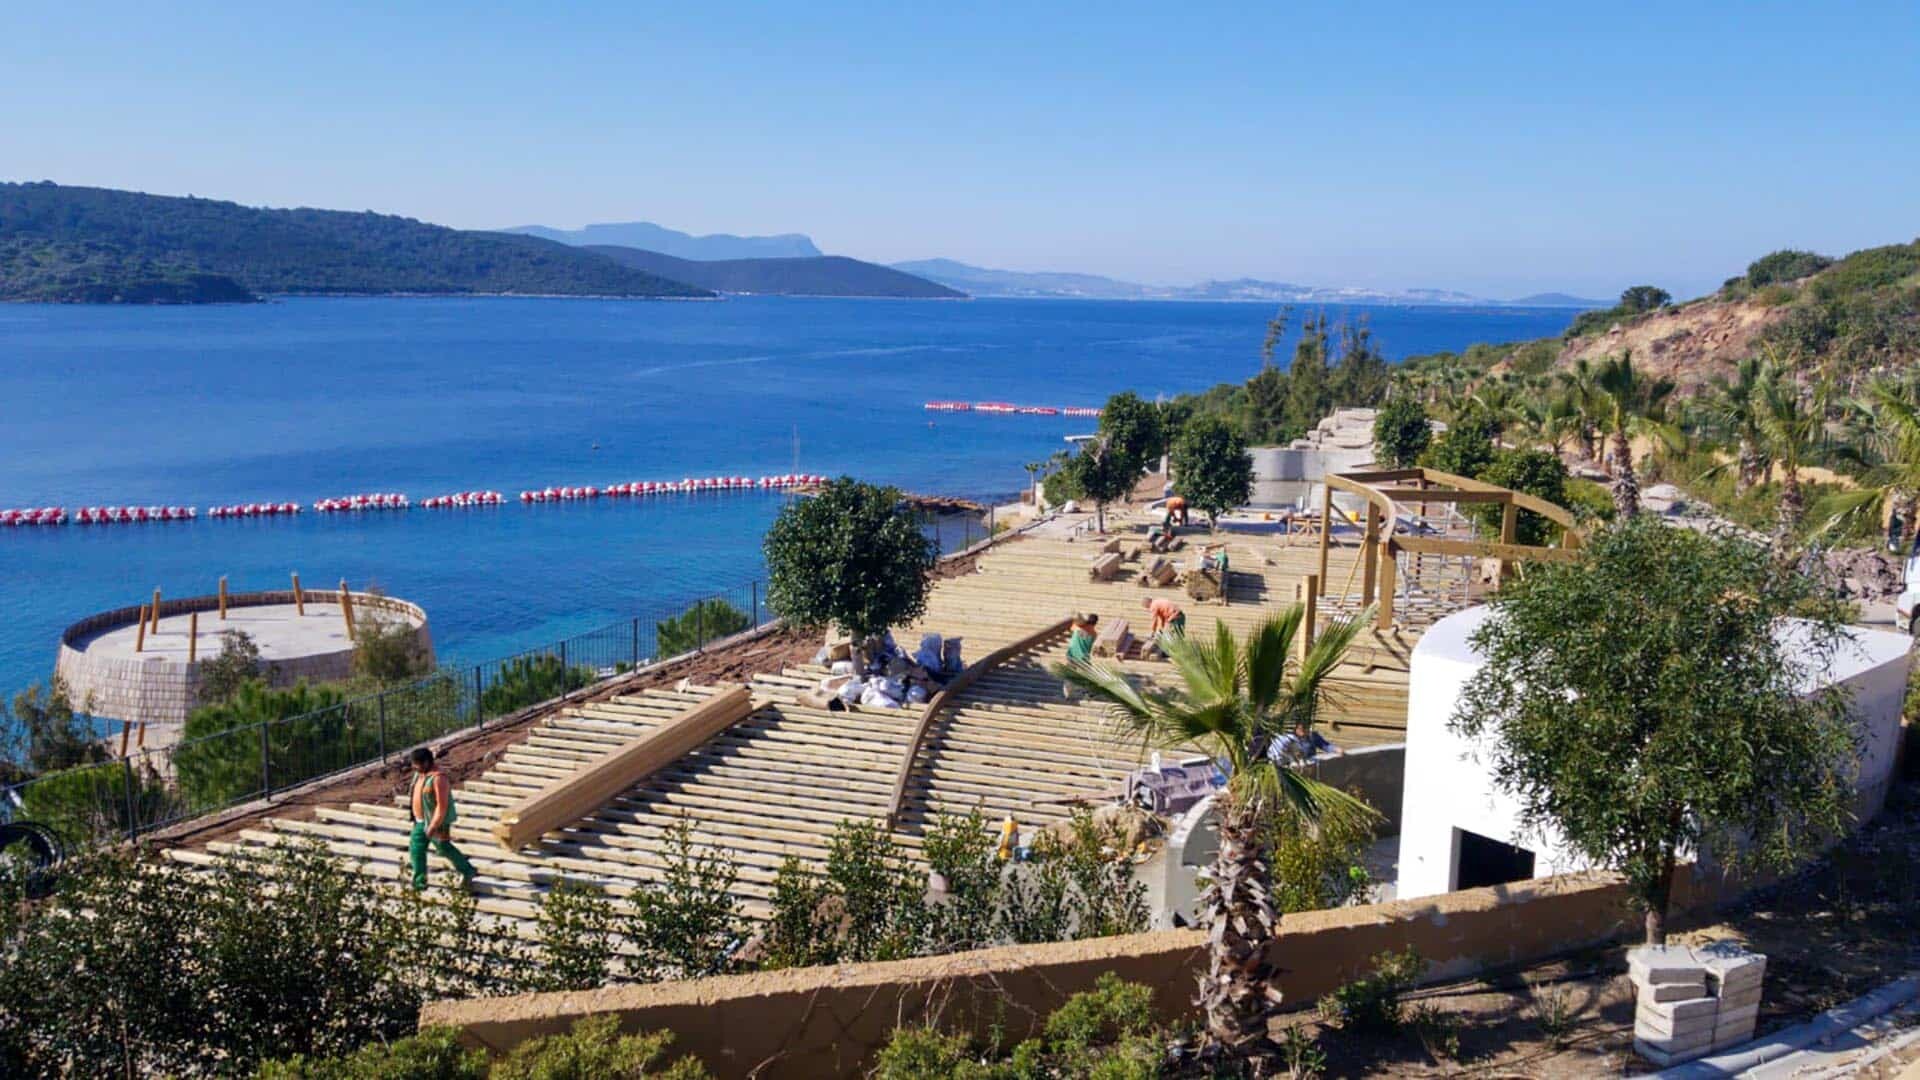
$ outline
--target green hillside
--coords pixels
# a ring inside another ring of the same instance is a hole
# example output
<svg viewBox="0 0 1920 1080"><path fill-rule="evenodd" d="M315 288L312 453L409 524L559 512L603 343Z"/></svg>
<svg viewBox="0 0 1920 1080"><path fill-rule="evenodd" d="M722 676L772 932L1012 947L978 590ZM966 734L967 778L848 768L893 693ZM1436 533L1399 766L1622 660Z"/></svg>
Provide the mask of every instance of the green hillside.
<svg viewBox="0 0 1920 1080"><path fill-rule="evenodd" d="M965 294L906 272L842 256L763 258L695 261L631 247L594 245L582 249L599 253L628 266L721 292L780 295L962 299Z"/></svg>
<svg viewBox="0 0 1920 1080"><path fill-rule="evenodd" d="M36 183L0 185L0 299L17 301L181 303L245 300L261 294L519 294L636 297L707 297L710 291L618 263L591 252L528 236L456 230L389 215L307 209L257 209L214 200Z"/></svg>

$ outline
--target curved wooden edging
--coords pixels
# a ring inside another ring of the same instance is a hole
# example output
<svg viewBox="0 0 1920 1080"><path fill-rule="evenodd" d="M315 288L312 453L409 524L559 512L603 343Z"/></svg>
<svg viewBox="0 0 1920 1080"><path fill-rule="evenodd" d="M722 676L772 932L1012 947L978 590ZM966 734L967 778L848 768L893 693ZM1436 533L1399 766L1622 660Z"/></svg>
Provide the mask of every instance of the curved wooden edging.
<svg viewBox="0 0 1920 1080"><path fill-rule="evenodd" d="M906 748L897 773L885 820L888 830L896 828L902 811L907 789L918 754L935 721L950 705L956 696L984 674L1068 631L1072 619L1062 619L999 649L995 650L961 672L930 700Z"/></svg>

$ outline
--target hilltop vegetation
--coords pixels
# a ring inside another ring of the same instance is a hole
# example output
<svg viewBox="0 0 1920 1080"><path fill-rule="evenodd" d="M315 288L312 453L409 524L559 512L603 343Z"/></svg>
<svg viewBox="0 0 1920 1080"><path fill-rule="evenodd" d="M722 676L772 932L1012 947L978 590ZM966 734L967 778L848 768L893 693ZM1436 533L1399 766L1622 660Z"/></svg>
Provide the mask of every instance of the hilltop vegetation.
<svg viewBox="0 0 1920 1080"><path fill-rule="evenodd" d="M960 299L965 294L902 271L842 256L756 258L697 261L630 247L593 245L582 248L631 267L718 292L773 295Z"/></svg>
<svg viewBox="0 0 1920 1080"><path fill-rule="evenodd" d="M600 255L529 236L455 230L396 216L310 209L259 209L213 200L35 183L0 185L0 299L63 302L183 303L243 300L271 293L368 294L528 294L636 297L706 297L709 291L614 262Z"/></svg>

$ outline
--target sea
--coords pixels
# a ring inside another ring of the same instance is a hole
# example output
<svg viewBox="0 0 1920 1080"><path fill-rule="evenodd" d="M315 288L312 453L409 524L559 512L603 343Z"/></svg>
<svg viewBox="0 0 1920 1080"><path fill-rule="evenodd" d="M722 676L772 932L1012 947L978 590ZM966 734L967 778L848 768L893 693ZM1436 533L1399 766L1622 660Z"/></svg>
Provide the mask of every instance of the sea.
<svg viewBox="0 0 1920 1080"><path fill-rule="evenodd" d="M692 303L520 298L289 298L261 304L181 307L0 305L0 506L193 505L202 511L196 522L0 528L0 696L49 679L63 627L101 609L214 592L222 574L234 591L285 587L295 571L307 587L375 587L425 607L442 661L476 663L724 591L737 596L763 573L759 543L784 497L759 491L520 505L518 492L550 486L797 472L848 475L925 494L1008 500L1026 485L1025 463L1043 460L1095 421L1058 416L927 413L933 398L1089 407L1126 388L1152 399L1252 376L1273 308L1262 304L1037 300L916 301L766 297ZM1367 321L1390 358L1559 333L1574 310L1374 306L1327 313ZM314 500L359 493L403 492L412 499L489 488L507 494L509 506L317 515ZM211 505L291 501L308 508L297 517L208 520Z"/></svg>

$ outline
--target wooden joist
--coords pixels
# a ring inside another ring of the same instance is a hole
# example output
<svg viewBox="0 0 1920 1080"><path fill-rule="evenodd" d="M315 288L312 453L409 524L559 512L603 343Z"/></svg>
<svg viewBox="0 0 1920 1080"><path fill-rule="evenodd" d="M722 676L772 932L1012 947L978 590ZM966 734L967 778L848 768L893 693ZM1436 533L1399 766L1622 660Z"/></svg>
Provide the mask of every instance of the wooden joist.
<svg viewBox="0 0 1920 1080"><path fill-rule="evenodd" d="M553 830L584 818L619 795L747 716L752 710L751 694L744 686L717 693L675 720L649 730L569 776L559 778L503 813L494 833L501 846L512 851Z"/></svg>

